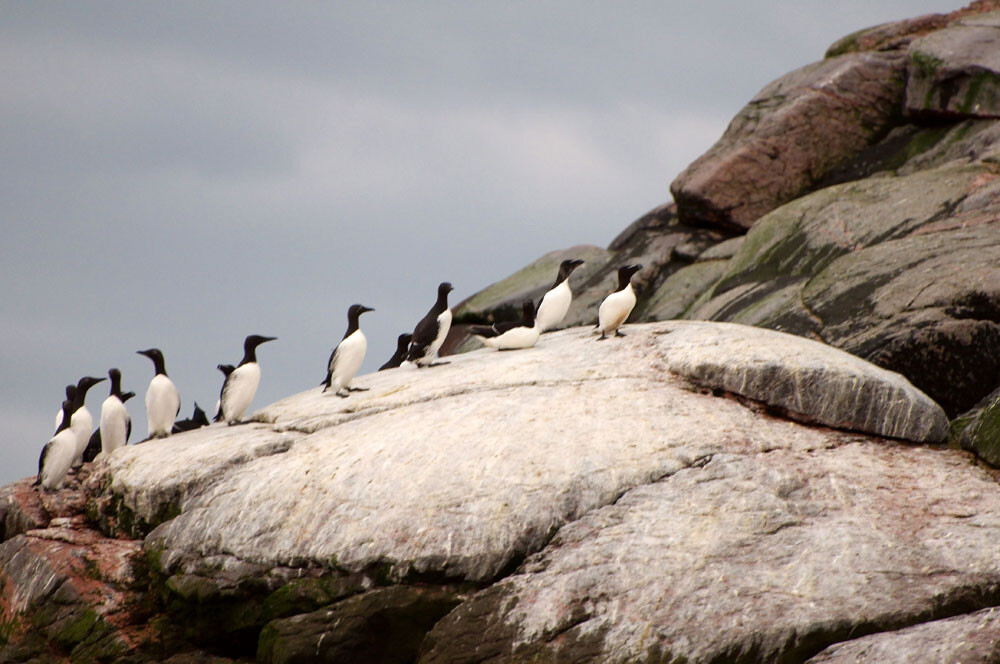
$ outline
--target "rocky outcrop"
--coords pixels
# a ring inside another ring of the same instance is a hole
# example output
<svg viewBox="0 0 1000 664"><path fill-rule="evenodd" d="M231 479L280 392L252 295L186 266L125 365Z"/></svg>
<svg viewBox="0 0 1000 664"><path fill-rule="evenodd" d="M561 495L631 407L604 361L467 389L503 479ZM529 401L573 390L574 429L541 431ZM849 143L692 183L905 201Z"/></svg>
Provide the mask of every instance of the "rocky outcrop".
<svg viewBox="0 0 1000 664"><path fill-rule="evenodd" d="M904 60L901 55L863 52L844 55L814 63L785 76L765 87L738 113L717 143L688 167L670 185L681 221L744 229L751 227L760 216L812 189L827 174L882 137L898 120L904 83Z"/></svg>
<svg viewBox="0 0 1000 664"><path fill-rule="evenodd" d="M942 439L948 422L940 408L901 377L817 342L776 332L720 323L674 322L627 326L626 337L599 342L583 328L546 334L535 348L512 353L472 352L432 370L400 369L359 377L367 392L343 399L313 389L261 409L252 425L214 426L118 450L55 494L31 492L26 483L9 492L8 515L41 509L40 522L0 544L5 579L0 599L11 637L0 657L23 662L44 652L117 661L128 651L140 660L184 652L190 662L215 657L269 661L450 661L450 649L475 637L440 631L456 623L474 625L483 595L529 573L537 556L572 555L580 532L598 533L609 509L649 522L631 533L610 529L622 551L643 552L653 531L702 522L704 510L727 515L739 500L749 528L766 542L788 528L826 529L831 522L858 523L876 503L887 519L926 509L908 494L927 481L909 466L919 467L956 493L933 499L951 507L927 527L951 530L954 544L975 551L993 531L989 522L956 530L951 520L956 509L979 515L986 493L972 491L988 478L983 471L952 479L966 463L962 452L933 449L886 475L884 461L914 450L881 436L931 442ZM962 585L935 581L942 592L991 597L989 571L966 564ZM835 489L857 497L843 516L806 498ZM814 625L816 650L846 637L842 632ZM76 608L43 621L37 612L54 602ZM686 601L710 607L729 592L719 585L719 596L690 595ZM603 639L588 641L601 659L621 647ZM893 626L920 621L919 593L911 612ZM873 462L858 478L829 478ZM882 476L877 489L863 489L869 474ZM720 523L720 537L738 537L740 532ZM699 499L693 485L719 491ZM835 583L835 569L823 569L824 582ZM847 537L844 548L869 546ZM53 627L32 632L27 626L40 622Z"/></svg>
<svg viewBox="0 0 1000 664"><path fill-rule="evenodd" d="M912 41L906 51L909 61L905 104L906 112L911 116L930 119L980 117L1000 118L1000 11L961 19L948 28L936 31Z"/></svg>
<svg viewBox="0 0 1000 664"><path fill-rule="evenodd" d="M736 661L801 662L830 643L992 605L1000 601L1000 572L991 542L998 535L1000 498L994 481L957 458L933 452L859 442L823 452L778 450L754 459L717 455L702 467L685 469L633 492L562 529L547 550L526 560L519 572L470 598L433 629L422 663L549 661L588 662ZM958 509L952 498L959 494L976 497Z"/></svg>

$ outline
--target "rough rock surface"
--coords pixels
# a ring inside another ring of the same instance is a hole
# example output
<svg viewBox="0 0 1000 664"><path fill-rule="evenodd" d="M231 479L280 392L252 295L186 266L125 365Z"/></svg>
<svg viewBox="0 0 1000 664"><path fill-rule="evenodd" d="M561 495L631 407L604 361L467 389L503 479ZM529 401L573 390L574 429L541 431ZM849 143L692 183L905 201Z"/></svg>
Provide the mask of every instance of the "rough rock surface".
<svg viewBox="0 0 1000 664"><path fill-rule="evenodd" d="M748 228L764 214L812 189L825 175L883 136L895 124L903 91L904 60L899 54L852 53L817 62L784 76L765 87L737 115L717 143L682 172L670 186L682 222L706 223L725 227Z"/></svg>
<svg viewBox="0 0 1000 664"><path fill-rule="evenodd" d="M545 551L528 559L518 573L477 594L436 625L423 663L550 661L589 662L734 661L799 662L834 641L995 605L1000 599L1000 568L994 546L1000 531L1000 494L992 477L975 471L962 457L926 450L861 442L821 452L778 450L752 458L717 454L705 467L688 468L624 495L622 499L563 528ZM950 498L964 495L961 507Z"/></svg>
<svg viewBox="0 0 1000 664"><path fill-rule="evenodd" d="M1000 117L1000 11L961 19L948 28L930 33L911 42L907 52L909 61L906 89L906 111L909 115L922 118L987 117Z"/></svg>
<svg viewBox="0 0 1000 664"><path fill-rule="evenodd" d="M849 641L832 646L809 660L809 664L909 664L915 662L960 662L964 664L988 664L1000 661L1000 609L992 608L952 618L922 624L896 631L883 633Z"/></svg>
<svg viewBox="0 0 1000 664"><path fill-rule="evenodd" d="M823 189L773 211L755 226L721 278L686 315L691 318L742 322L814 337L905 375L954 415L968 408L996 386L1000 357L990 351L1000 343L1000 178L986 164L949 166L901 177L879 177Z"/></svg>

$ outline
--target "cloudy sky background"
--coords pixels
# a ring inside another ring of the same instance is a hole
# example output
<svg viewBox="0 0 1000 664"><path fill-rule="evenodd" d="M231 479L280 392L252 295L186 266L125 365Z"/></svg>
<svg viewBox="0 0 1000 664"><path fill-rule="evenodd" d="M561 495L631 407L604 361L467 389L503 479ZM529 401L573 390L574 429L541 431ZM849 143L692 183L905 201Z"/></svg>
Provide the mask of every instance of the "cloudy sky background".
<svg viewBox="0 0 1000 664"><path fill-rule="evenodd" d="M669 199L670 180L717 139L735 112L769 81L821 57L831 41L865 26L960 6L940 0L699 2L285 3L234 2L108 3L17 2L0 0L0 279L0 484L33 474L68 382L121 367L124 389L133 391L134 442L147 434L142 396L154 371L135 350L159 346L188 416L195 401L211 410L222 381L215 364L239 361L247 333L279 336L259 352L263 375L254 408L317 385L324 375L326 358L346 327L346 307L357 301L377 309L361 319L370 344L364 371L372 371L392 353L396 334L410 330L433 302L437 282L451 280L455 303L551 250L583 243L605 245L630 221ZM93 389L87 403L97 422L107 382Z"/></svg>

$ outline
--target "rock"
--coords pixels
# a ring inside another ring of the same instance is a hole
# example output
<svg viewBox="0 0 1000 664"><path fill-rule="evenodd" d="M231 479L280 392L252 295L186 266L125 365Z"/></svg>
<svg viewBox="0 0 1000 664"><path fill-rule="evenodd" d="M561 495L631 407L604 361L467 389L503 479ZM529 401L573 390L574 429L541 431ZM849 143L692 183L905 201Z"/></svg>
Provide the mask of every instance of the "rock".
<svg viewBox="0 0 1000 664"><path fill-rule="evenodd" d="M673 272L697 259L702 253L726 239L723 233L677 223L674 205L664 205L652 210L632 223L612 241L607 251L594 247L577 247L548 254L515 274L486 288L455 307L455 319L459 324L521 319L521 301L529 298L537 301L552 285L559 263L566 258L581 257L587 262L575 271L571 278L574 300L560 328L595 324L599 306L605 297L617 288L617 269L624 264L642 264L645 268L633 278L642 301L644 291L651 292ZM446 345L449 352L464 352L481 348L480 342L469 340L459 326Z"/></svg>
<svg viewBox="0 0 1000 664"><path fill-rule="evenodd" d="M680 221L748 230L763 214L811 190L827 174L882 137L897 120L902 94L904 63L900 55L875 53L854 53L817 62L790 73L766 86L739 112L717 143L682 172L671 185Z"/></svg>
<svg viewBox="0 0 1000 664"><path fill-rule="evenodd" d="M48 515L45 511L37 491L32 486L34 477L0 488L0 543L28 531L45 527L49 521Z"/></svg>
<svg viewBox="0 0 1000 664"><path fill-rule="evenodd" d="M211 427L179 437L168 445L142 445L118 451L102 469L127 509L148 520L176 497L176 480L202 447L211 444L215 473L194 472L176 516L156 527L145 544L158 551L162 573L205 575L204 562L231 557L252 565L301 567L310 565L403 582L432 576L487 583L525 555L540 548L559 526L639 485L674 472L735 443L739 446L818 445L817 433L776 420L763 422L738 403L689 392L688 380L735 393L825 425L927 440L943 438L946 420L938 407L898 377L839 351L804 339L736 326L679 322L627 328L628 337L598 344L586 329L548 334L534 349L509 353L468 353L433 371L399 370L364 376L357 382L371 391L343 401L314 389L264 408L254 417L266 423L237 428ZM221 459L243 455L249 440L263 440L267 428L273 437L296 433L287 451L227 465ZM725 370L718 367L720 357L729 357Z"/></svg>
<svg viewBox="0 0 1000 664"><path fill-rule="evenodd" d="M257 661L269 664L288 664L292 662L363 662L373 664L412 663L426 632L460 601L454 593L439 589L408 586L396 586L367 592L326 608L269 623L261 633Z"/></svg>
<svg viewBox="0 0 1000 664"><path fill-rule="evenodd" d="M907 51L908 61L905 101L907 115L924 119L979 117L1000 117L1000 11L959 20L951 26L911 41Z"/></svg>
<svg viewBox="0 0 1000 664"><path fill-rule="evenodd" d="M962 447L968 449L987 462L994 466L1000 466L1000 394L996 390L986 406L971 419L962 435Z"/></svg>
<svg viewBox="0 0 1000 664"><path fill-rule="evenodd" d="M997 661L1000 638L1000 609L992 608L952 618L934 621L895 631L886 632L844 642L830 647L808 660L808 664L908 664L914 662L961 662L965 664L987 664Z"/></svg>
<svg viewBox="0 0 1000 664"><path fill-rule="evenodd" d="M987 164L949 166L900 177L887 176L835 186L813 193L771 212L754 227L718 282L684 314L689 318L741 322L813 337L903 374L952 414L962 412L995 387L1000 360L990 349L1000 343L1000 236L995 225L1000 217L1000 181Z"/></svg>
<svg viewBox="0 0 1000 664"><path fill-rule="evenodd" d="M970 466L962 453L859 442L818 453L782 449L752 458L720 454L702 467L691 467L629 492L612 505L591 512L562 529L544 551L527 559L517 573L472 596L434 627L420 663L523 662L801 661L835 642L998 603L1000 574L996 564L995 543L1000 533L1000 495L991 476Z"/></svg>
<svg viewBox="0 0 1000 664"><path fill-rule="evenodd" d="M946 27L951 19L948 14L928 14L922 16L883 24L858 31L838 40L828 48L825 57L829 58L851 53L865 51L876 51L899 50L906 47L915 37Z"/></svg>

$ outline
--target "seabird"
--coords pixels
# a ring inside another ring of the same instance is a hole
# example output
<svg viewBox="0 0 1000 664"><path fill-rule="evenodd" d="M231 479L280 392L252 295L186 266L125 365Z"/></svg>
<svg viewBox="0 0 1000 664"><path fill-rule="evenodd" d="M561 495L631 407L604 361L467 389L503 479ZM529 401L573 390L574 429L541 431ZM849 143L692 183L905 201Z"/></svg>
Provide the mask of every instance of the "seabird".
<svg viewBox="0 0 1000 664"><path fill-rule="evenodd" d="M111 386L109 395L102 404L100 424L101 450L106 455L117 449L126 445L131 429L131 420L128 412L124 405L123 395L120 388L121 376L120 372L117 368L113 368L109 370Z"/></svg>
<svg viewBox="0 0 1000 664"><path fill-rule="evenodd" d="M76 436L70 426L71 420L75 405L73 401L68 399L63 402L63 419L57 432L45 445L40 455L38 475L33 486L41 485L44 490L59 490L68 473L76 453Z"/></svg>
<svg viewBox="0 0 1000 664"><path fill-rule="evenodd" d="M598 323L595 327L600 330L601 334L599 341L605 339L608 333L614 332L615 336L625 336L618 329L626 320L634 307L636 302L635 292L631 284L632 275L642 269L642 265L626 265L619 268L618 273L618 289L606 297L600 306Z"/></svg>
<svg viewBox="0 0 1000 664"><path fill-rule="evenodd" d="M500 350L510 350L528 348L534 346L538 340L541 331L536 321L533 303L529 300L525 300L522 305L523 316L521 321L508 321L496 323L491 326L483 326L475 325L468 328L469 333L475 336L486 346Z"/></svg>
<svg viewBox="0 0 1000 664"><path fill-rule="evenodd" d="M354 304L348 308L348 327L343 338L331 353L328 362L328 370L323 383L323 393L332 387L334 391L338 396L346 398L351 391L363 391L368 388L351 388L350 383L362 364L366 353L367 341L359 326L359 319L360 315L373 309L360 304Z"/></svg>
<svg viewBox="0 0 1000 664"><path fill-rule="evenodd" d="M238 366L225 379L220 397L220 405L216 421L224 420L227 424L231 425L240 423L255 394L260 382L260 368L256 358L256 347L277 338L258 335L249 335L244 342L244 355Z"/></svg>
<svg viewBox="0 0 1000 664"><path fill-rule="evenodd" d="M561 322L565 316L572 301L572 294L568 280L570 275L579 265L584 264L582 260L573 259L562 261L553 287L545 293L538 306L534 324L539 327L540 333L550 329Z"/></svg>
<svg viewBox="0 0 1000 664"><path fill-rule="evenodd" d="M154 362L155 374L149 385L145 397L148 427L148 438L164 438L171 434L173 423L179 412L180 404L179 394L173 383L166 374L164 359L161 351L157 347L136 352L145 356Z"/></svg>
<svg viewBox="0 0 1000 664"><path fill-rule="evenodd" d="M444 282L439 285L437 299L435 303L422 320L418 323L413 332L407 360L415 363L417 367L434 366L433 359L446 338L452 322L452 313L447 303L448 294L453 288L449 282ZM444 362L437 364L448 364Z"/></svg>
<svg viewBox="0 0 1000 664"><path fill-rule="evenodd" d="M404 333L398 336L397 343L397 348L393 356L377 370L380 371L399 367L406 359L410 342L412 338L412 334Z"/></svg>
<svg viewBox="0 0 1000 664"><path fill-rule="evenodd" d="M100 425L93 433L84 452L83 460L86 464L95 461L101 454L103 450L103 444L101 428ZM126 410L125 415L128 417L125 432L125 442L122 446L127 443L131 432L131 419ZM136 395L130 391L120 394L119 399L123 405ZM104 404L102 404L102 423L104 418Z"/></svg>
<svg viewBox="0 0 1000 664"><path fill-rule="evenodd" d="M209 420L205 412L204 412L195 401L194 410L191 418L176 421L171 429L173 434L192 430L206 426L210 424ZM233 368L231 365L219 365L222 366L228 366L231 372Z"/></svg>
<svg viewBox="0 0 1000 664"><path fill-rule="evenodd" d="M76 387L74 402L75 407L70 422L70 427L76 436L76 450L72 465L76 467L83 463L83 455L93 431L93 418L85 404L86 394L91 387L107 379L87 376L79 380Z"/></svg>
<svg viewBox="0 0 1000 664"><path fill-rule="evenodd" d="M235 370L235 366L228 364L218 364L217 368L224 376L224 380L223 384L220 388L219 398L216 403L213 413L213 421L221 421L221 401L223 392L225 388L226 382L231 373Z"/></svg>

